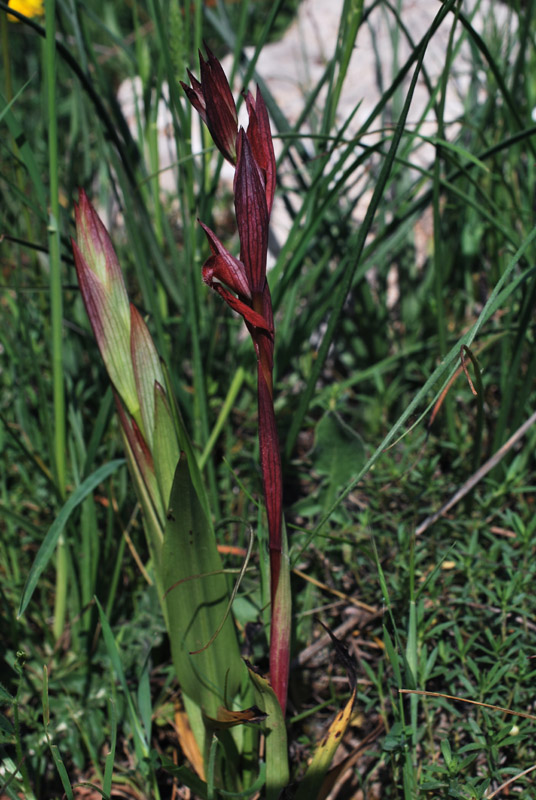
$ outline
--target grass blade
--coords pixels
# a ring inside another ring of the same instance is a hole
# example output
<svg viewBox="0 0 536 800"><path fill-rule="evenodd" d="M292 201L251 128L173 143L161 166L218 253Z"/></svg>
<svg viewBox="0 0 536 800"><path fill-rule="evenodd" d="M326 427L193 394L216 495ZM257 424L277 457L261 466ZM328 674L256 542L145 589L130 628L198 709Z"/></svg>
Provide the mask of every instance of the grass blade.
<svg viewBox="0 0 536 800"><path fill-rule="evenodd" d="M19 618L23 615L31 599L40 576L47 565L53 553L59 538L72 513L77 507L98 485L104 481L120 467L125 463L125 459L117 459L101 467L82 482L68 499L60 511L56 519L49 529L39 549L29 574L23 590L18 613Z"/></svg>

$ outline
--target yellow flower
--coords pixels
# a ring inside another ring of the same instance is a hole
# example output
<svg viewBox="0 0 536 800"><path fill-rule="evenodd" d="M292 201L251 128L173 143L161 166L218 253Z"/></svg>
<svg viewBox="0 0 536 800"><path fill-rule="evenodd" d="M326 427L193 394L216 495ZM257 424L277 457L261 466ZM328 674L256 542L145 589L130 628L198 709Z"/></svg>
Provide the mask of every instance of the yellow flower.
<svg viewBox="0 0 536 800"><path fill-rule="evenodd" d="M9 6L15 10L23 14L28 17L44 16L44 0L9 0ZM8 13L8 20L12 22L18 22L20 20Z"/></svg>

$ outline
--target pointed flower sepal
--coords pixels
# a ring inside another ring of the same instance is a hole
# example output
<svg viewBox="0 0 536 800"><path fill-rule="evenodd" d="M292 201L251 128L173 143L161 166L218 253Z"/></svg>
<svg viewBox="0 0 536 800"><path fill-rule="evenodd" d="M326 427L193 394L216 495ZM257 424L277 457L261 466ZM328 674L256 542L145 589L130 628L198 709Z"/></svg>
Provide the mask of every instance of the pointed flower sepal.
<svg viewBox="0 0 536 800"><path fill-rule="evenodd" d="M276 184L276 163L268 113L260 90L258 86L255 100L251 92L244 93L249 117L249 123L247 131L247 137L251 147L254 158L264 174L265 191L268 216L271 212Z"/></svg>
<svg viewBox="0 0 536 800"><path fill-rule="evenodd" d="M245 265L229 253L217 237L204 223L200 222L209 242L212 254L203 266L202 273L203 281L220 295L231 308L238 313L251 325L272 334L272 324L250 306L251 296ZM235 291L238 297L231 292Z"/></svg>
<svg viewBox="0 0 536 800"><path fill-rule="evenodd" d="M236 140L238 129L238 119L236 107L227 78L219 62L207 46L207 61L199 51L201 81L199 81L188 71L191 87L182 82L181 84L193 106L198 112L208 128L215 144L225 158L232 164L236 164Z"/></svg>
<svg viewBox="0 0 536 800"><path fill-rule="evenodd" d="M269 217L265 193L264 177L256 161L248 138L242 128L237 139L237 164L234 181L235 209L240 241L240 257L245 267L248 285L251 295L262 293L266 283L266 268L267 258Z"/></svg>

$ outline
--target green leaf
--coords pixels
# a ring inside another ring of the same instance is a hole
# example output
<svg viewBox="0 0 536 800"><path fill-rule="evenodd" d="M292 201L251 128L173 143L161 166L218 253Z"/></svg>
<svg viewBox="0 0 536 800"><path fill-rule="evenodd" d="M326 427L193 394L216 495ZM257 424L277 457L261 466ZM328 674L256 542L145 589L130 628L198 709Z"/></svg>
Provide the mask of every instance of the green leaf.
<svg viewBox="0 0 536 800"><path fill-rule="evenodd" d="M23 163L32 181L35 192L35 196L39 205L39 214L44 215L47 205L47 194L41 177L41 173L36 161L34 154L26 137L24 129L11 109L11 103L8 104L6 99L2 93L0 93L0 102L2 105L2 119L5 119L11 135L16 142L19 150L21 162Z"/></svg>
<svg viewBox="0 0 536 800"><path fill-rule="evenodd" d="M12 703L15 699L1 683L0 685L0 702L4 703Z"/></svg>
<svg viewBox="0 0 536 800"><path fill-rule="evenodd" d="M329 477L330 486L335 490L349 481L359 472L365 462L365 449L361 437L343 421L337 413L328 411L316 426L316 438L314 454L314 468L318 472Z"/></svg>
<svg viewBox="0 0 536 800"><path fill-rule="evenodd" d="M441 750L446 766L450 769L453 763L453 759L449 741L446 738L441 740L440 745Z"/></svg>
<svg viewBox="0 0 536 800"><path fill-rule="evenodd" d="M192 481L187 458L183 453L176 470L167 513L167 520L159 568L161 585L164 589L173 661L178 679L184 692L209 716L216 717L219 705L230 706L232 699L238 692L245 674L231 617L227 619L217 637L209 646L205 647L225 616L229 595L228 588L212 527L205 515Z"/></svg>
<svg viewBox="0 0 536 800"><path fill-rule="evenodd" d="M27 88L30 84L32 79L30 79L23 85L11 100L0 109L0 123L4 117L10 110L12 106L16 103ZM0 94L0 99L6 104L5 98Z"/></svg>
<svg viewBox="0 0 536 800"><path fill-rule="evenodd" d="M237 798L250 798L252 797L263 788L266 778L266 765L261 761L259 765L259 776L250 787L240 792L232 792L221 789L218 789L218 793L224 797Z"/></svg>
<svg viewBox="0 0 536 800"><path fill-rule="evenodd" d="M281 791L290 784L287 745L287 735L285 723L279 702L268 680L259 674L248 663L248 671L255 690L257 704L268 715L265 723L266 731L266 800L275 800L280 797Z"/></svg>
<svg viewBox="0 0 536 800"><path fill-rule="evenodd" d="M130 722L132 728L135 750L140 761L147 758L149 754L149 745L139 717L139 713L134 704L121 661L119 649L108 620L104 611L99 601L95 598L102 630L103 638L116 678L123 689L129 714Z"/></svg>
<svg viewBox="0 0 536 800"><path fill-rule="evenodd" d="M180 780L180 782L190 789L202 800L206 800L207 796L207 786L206 782L202 781L198 776L185 766L178 767L169 759L164 756L162 759L162 766L166 771Z"/></svg>
<svg viewBox="0 0 536 800"><path fill-rule="evenodd" d="M69 778L58 747L55 745L50 744L50 749L53 760L61 780L67 800L74 800L74 796Z"/></svg>
<svg viewBox="0 0 536 800"><path fill-rule="evenodd" d="M12 737L15 732L12 722L2 714L0 714L0 742L6 741L5 737Z"/></svg>
<svg viewBox="0 0 536 800"><path fill-rule="evenodd" d="M70 516L77 506L100 484L125 463L125 459L116 459L101 467L81 483L65 503L54 522L48 531L40 547L27 579L22 595L18 615L19 619L25 611L30 601L40 576L47 564L54 551L59 538Z"/></svg>
<svg viewBox="0 0 536 800"><path fill-rule="evenodd" d="M174 421L176 434L179 442L180 449L185 452L190 469L190 475L199 501L204 511L206 517L210 522L211 516L211 510L204 482L202 476L190 438L179 407L174 394L169 372L165 363L162 363L165 381L166 394L172 416Z"/></svg>
<svg viewBox="0 0 536 800"><path fill-rule="evenodd" d="M113 772L117 740L117 714L114 700L110 698L109 702L110 708L110 740L109 751L106 756L105 761L105 765L103 781L103 792L106 797L110 797L112 788Z"/></svg>
<svg viewBox="0 0 536 800"><path fill-rule="evenodd" d="M170 497L175 472L180 455L174 423L165 395L164 389L159 384L155 384L153 388L154 400L154 429L152 433L153 443L153 454L156 476L164 508L166 508Z"/></svg>

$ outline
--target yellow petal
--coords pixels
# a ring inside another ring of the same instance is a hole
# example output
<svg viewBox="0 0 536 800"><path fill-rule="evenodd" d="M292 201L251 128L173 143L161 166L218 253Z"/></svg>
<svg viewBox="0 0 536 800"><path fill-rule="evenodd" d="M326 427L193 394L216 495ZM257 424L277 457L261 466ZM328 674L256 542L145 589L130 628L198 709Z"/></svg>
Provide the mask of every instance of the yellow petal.
<svg viewBox="0 0 536 800"><path fill-rule="evenodd" d="M36 17L44 15L44 0L9 0L9 6L16 11L21 13L28 17ZM12 22L20 22L17 18L8 14L8 20Z"/></svg>

